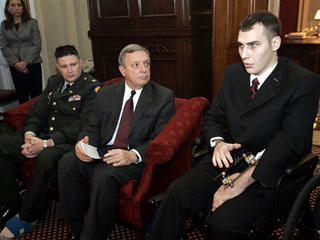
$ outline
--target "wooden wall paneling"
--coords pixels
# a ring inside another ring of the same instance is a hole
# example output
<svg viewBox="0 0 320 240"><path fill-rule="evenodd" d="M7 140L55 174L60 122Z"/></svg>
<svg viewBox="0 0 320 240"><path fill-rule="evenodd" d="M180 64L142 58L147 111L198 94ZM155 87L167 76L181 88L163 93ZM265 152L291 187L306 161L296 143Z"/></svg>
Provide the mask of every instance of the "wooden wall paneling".
<svg viewBox="0 0 320 240"><path fill-rule="evenodd" d="M165 14L175 14L175 0L164 0L160 1L156 0L139 0L139 5L140 3L141 7L140 11L142 16L145 15Z"/></svg>
<svg viewBox="0 0 320 240"><path fill-rule="evenodd" d="M134 12L139 13L137 20L137 24L136 29L154 29L175 28L178 26L180 17L181 0L180 1L172 0L137 0L137 10Z"/></svg>
<svg viewBox="0 0 320 240"><path fill-rule="evenodd" d="M97 79L102 81L119 76L117 58L120 51L125 45L132 43L137 43L147 47L151 53L152 65L152 79L156 82L172 89L175 93L177 97L187 97L200 96L211 97L211 53L211 16L212 12L211 7L211 0L204 0L200 1L194 0L123 0L122 4L127 3L129 11L128 16L122 16L125 11L113 7L113 11L119 11L116 13L110 13L111 10L104 10L99 8L106 8L108 4L101 4L101 0L88 0L90 8L90 21L93 22L90 26L89 36L92 41L93 56ZM126 26L129 20L130 24Z"/></svg>
<svg viewBox="0 0 320 240"><path fill-rule="evenodd" d="M320 40L319 38L315 38L300 40L293 40L285 39L286 38L282 39L281 46L278 52L280 56L285 56L291 58L302 66L310 70L319 74L320 74Z"/></svg>
<svg viewBox="0 0 320 240"><path fill-rule="evenodd" d="M229 0L225 1L219 0L213 0L213 22L212 26L213 32L212 36L213 38L213 50L212 48L213 54L213 58L212 62L213 66L212 83L212 90L213 96L216 96L220 87L224 69L227 64L226 52L228 44L227 42L228 38L228 31L230 16L227 11L227 6L230 1ZM231 13L231 18L233 15Z"/></svg>
<svg viewBox="0 0 320 240"><path fill-rule="evenodd" d="M174 86L179 82L177 81L172 81L172 79L174 79L178 80L177 75L177 69L176 64L177 66L177 60L172 58L166 58L168 59L162 58L154 58L156 57L152 58L151 69L151 79L156 82L171 89L175 89L175 95L180 96L184 93L181 93L181 89L178 88ZM167 73L169 72L172 77L173 78L168 78Z"/></svg>
<svg viewBox="0 0 320 240"><path fill-rule="evenodd" d="M192 42L190 46L201 46L201 48L197 48L196 51L191 51L193 56L191 56L193 68L192 67L191 77L194 81L190 81L193 95L191 96L203 96L211 100L212 93L211 95L212 83L211 78L212 66L212 62L206 59L211 59L212 55L212 45L210 41L211 35L209 32L200 30L192 36L191 40ZM205 42L204 39L208 39Z"/></svg>
<svg viewBox="0 0 320 240"><path fill-rule="evenodd" d="M179 89L178 84L181 79L180 75L181 61L178 57L181 53L181 49L179 49L180 42L175 38L170 38L166 37L158 38L148 37L146 38L141 38L140 44L145 45L150 52L151 58L152 80L171 89L173 89L177 97L178 96L182 96L186 93L184 89Z"/></svg>
<svg viewBox="0 0 320 240"><path fill-rule="evenodd" d="M98 3L99 4L98 6L99 12L98 10L99 15L97 15L101 18L118 17L125 17L129 16L129 8L128 1L126 0L116 0L118 1L110 0L99 0Z"/></svg>
<svg viewBox="0 0 320 240"><path fill-rule="evenodd" d="M191 82L192 80L196 80L191 78L192 69L194 69L193 63L194 64L195 59L192 59L191 53L192 49L190 36L185 38L178 38L178 51L180 52L177 65L177 79L179 79L176 88L178 90L179 94L180 96L184 96L188 98L192 97L193 95L192 83Z"/></svg>
<svg viewBox="0 0 320 240"><path fill-rule="evenodd" d="M280 3L281 4L279 16L280 19L282 24L282 35L284 35L290 32L296 32L297 30L297 24L299 9L299 0L281 0Z"/></svg>
<svg viewBox="0 0 320 240"><path fill-rule="evenodd" d="M254 0L253 3L252 13L253 12L259 10L268 10L268 2L270 1L266 0Z"/></svg>
<svg viewBox="0 0 320 240"><path fill-rule="evenodd" d="M133 29L137 24L132 11L134 7L134 1L128 0L116 0L118 1L110 0L88 0L89 10L90 16L90 31L102 31L106 29L114 29L116 30L120 28L129 29Z"/></svg>

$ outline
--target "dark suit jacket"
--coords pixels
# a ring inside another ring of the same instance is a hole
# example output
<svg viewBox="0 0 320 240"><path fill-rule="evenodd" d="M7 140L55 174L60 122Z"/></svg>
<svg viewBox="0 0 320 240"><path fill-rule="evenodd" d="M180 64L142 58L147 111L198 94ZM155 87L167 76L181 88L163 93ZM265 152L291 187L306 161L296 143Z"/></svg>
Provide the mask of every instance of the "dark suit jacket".
<svg viewBox="0 0 320 240"><path fill-rule="evenodd" d="M102 85L90 75L83 72L80 76L68 90L61 92L64 80L60 74L54 75L49 78L46 88L37 101L33 105L28 114L24 129L24 131L32 131L41 137L48 137L53 139L55 145L64 144L73 144L77 141L79 133L86 124L90 114L96 93L95 89L97 85Z"/></svg>
<svg viewBox="0 0 320 240"><path fill-rule="evenodd" d="M1 25L0 40L0 44L3 55L9 64L12 65L20 61L25 61L29 64L39 63L43 61L40 56L41 48L41 38L38 26L37 20L31 18L29 21L21 23L17 31L15 27L11 29L5 29L3 21Z"/></svg>
<svg viewBox="0 0 320 240"><path fill-rule="evenodd" d="M266 148L266 150L251 176L258 181L273 188L275 183L283 172L286 167L294 163L301 154L311 151L313 123L318 109L319 88L320 84L319 76L303 68L287 58L280 57L277 66L263 84L255 96L254 100L250 100L249 86L250 82L250 77L241 63L229 66L225 71L224 77L221 90L204 117L204 134L208 142L211 137L221 136L225 138L225 129L228 128L234 142L242 144L242 147L251 152L256 153Z"/></svg>
<svg viewBox="0 0 320 240"><path fill-rule="evenodd" d="M138 151L144 161L149 141L155 137L174 114L174 95L172 91L151 81L143 88L135 110L128 139L130 149L134 149ZM89 136L89 144L98 147L99 150L104 149L112 137L114 133L120 114L125 88L125 83L123 80L122 82L108 86L103 87L99 92L95 100L93 113L90 117L89 122L83 133L81 135L80 139L85 136Z"/></svg>

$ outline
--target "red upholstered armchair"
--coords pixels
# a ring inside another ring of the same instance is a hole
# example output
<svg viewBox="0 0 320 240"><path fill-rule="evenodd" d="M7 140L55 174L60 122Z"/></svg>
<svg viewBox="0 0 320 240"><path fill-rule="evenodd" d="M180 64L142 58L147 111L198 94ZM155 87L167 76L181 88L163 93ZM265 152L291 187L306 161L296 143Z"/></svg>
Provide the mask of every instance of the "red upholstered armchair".
<svg viewBox="0 0 320 240"><path fill-rule="evenodd" d="M121 186L120 193L119 216L122 221L132 224L136 227L136 237L140 239L140 231L141 227L148 223L152 215L152 210L148 201L152 196L165 191L169 184L180 175L187 171L190 166L191 146L195 137L200 135L200 123L202 118L202 114L209 104L207 98L199 97L189 99L175 98L176 113L158 135L157 137L152 140L147 151L144 172L141 180L132 180ZM17 129L21 128L25 119L25 115L30 107L31 101L5 112L4 121ZM33 161L26 161L23 167L24 177L26 181L32 173L33 166L32 165ZM123 80L123 78L117 78L104 82L105 86Z"/></svg>

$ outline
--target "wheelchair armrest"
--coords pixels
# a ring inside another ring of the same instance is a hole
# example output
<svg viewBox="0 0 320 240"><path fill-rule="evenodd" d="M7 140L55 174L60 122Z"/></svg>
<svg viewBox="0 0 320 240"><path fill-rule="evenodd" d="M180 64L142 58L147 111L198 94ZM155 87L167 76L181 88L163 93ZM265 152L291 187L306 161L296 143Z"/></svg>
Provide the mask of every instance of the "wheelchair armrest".
<svg viewBox="0 0 320 240"><path fill-rule="evenodd" d="M199 136L201 137L196 137L194 140L194 146L196 146L204 144L204 140L203 136Z"/></svg>
<svg viewBox="0 0 320 240"><path fill-rule="evenodd" d="M312 153L308 153L308 154L302 156L296 165L291 166L285 169L285 174L288 176L297 176L302 174L306 172L307 169L314 170L316 166L318 163L318 156Z"/></svg>
<svg viewBox="0 0 320 240"><path fill-rule="evenodd" d="M196 137L193 142L191 150L191 165L192 167L195 166L195 165L201 157L209 152L209 148L206 144L205 140L203 136L199 136L201 137Z"/></svg>
<svg viewBox="0 0 320 240"><path fill-rule="evenodd" d="M162 192L150 198L148 202L150 203L153 208L157 208L159 207L162 200L164 196L164 193Z"/></svg>
<svg viewBox="0 0 320 240"><path fill-rule="evenodd" d="M198 151L204 147L205 143L203 136L198 137L194 138L192 145L192 147L191 154L192 158L197 157L197 155Z"/></svg>
<svg viewBox="0 0 320 240"><path fill-rule="evenodd" d="M300 190L303 186L313 175L313 173L318 163L318 156L312 153L307 153L301 157L296 164L292 166L285 169L284 173L277 182L276 186L274 190L274 196L273 219L276 219L282 216L285 216L286 211L289 211L291 206L293 203L292 199L288 199L286 193L295 193L297 195Z"/></svg>

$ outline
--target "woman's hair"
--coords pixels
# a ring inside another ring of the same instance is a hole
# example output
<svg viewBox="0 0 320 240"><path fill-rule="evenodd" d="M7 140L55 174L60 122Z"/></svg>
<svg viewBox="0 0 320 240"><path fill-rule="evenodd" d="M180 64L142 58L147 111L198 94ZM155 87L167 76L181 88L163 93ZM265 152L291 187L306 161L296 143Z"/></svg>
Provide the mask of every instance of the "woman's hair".
<svg viewBox="0 0 320 240"><path fill-rule="evenodd" d="M7 0L5 5L4 12L6 17L6 21L5 19L4 22L5 29L11 29L13 27L14 23L14 19L12 15L8 10L9 6L11 0ZM21 20L22 22L26 22L30 20L31 18L29 14L28 10L24 1L25 0L20 0L23 9L22 11Z"/></svg>

